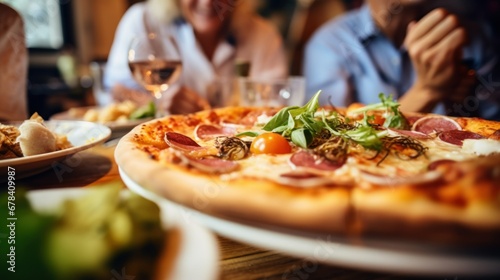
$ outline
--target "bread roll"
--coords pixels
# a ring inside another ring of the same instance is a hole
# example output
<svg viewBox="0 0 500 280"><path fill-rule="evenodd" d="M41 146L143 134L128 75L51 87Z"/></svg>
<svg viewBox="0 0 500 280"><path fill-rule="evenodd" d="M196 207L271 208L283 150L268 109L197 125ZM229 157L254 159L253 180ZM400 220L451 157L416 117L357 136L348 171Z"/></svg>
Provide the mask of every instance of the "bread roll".
<svg viewBox="0 0 500 280"><path fill-rule="evenodd" d="M46 127L42 123L32 120L27 120L19 127L20 135L17 139L19 143L24 156L29 156L52 152L57 150L57 146L56 144L57 140L55 135Z"/></svg>

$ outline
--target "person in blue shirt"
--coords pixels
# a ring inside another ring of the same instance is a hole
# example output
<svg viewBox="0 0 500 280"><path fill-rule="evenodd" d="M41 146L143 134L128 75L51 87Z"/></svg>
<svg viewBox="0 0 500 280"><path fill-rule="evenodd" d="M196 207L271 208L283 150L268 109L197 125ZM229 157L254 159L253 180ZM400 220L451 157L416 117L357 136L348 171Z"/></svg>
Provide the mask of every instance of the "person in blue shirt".
<svg viewBox="0 0 500 280"><path fill-rule="evenodd" d="M368 0L360 8L347 13L326 23L312 36L306 47L303 72L306 78L306 89L309 96L322 89L320 102L324 105L347 106L354 102L369 104L379 102L378 95L381 91L387 95L392 94L401 104L400 109L404 112L430 112L467 117L476 116L500 121L500 66L498 49L493 42L494 35L491 26L476 17L483 7L472 1L388 0Z"/></svg>

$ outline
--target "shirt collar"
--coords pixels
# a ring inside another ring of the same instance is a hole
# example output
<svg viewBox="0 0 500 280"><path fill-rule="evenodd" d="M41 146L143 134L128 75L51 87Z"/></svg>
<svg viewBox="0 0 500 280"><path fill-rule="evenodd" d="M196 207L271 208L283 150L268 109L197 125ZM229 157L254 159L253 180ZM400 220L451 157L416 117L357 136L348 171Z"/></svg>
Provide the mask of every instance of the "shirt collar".
<svg viewBox="0 0 500 280"><path fill-rule="evenodd" d="M211 62L203 55L203 60L205 60L214 67L217 68L224 64L228 60L235 56L236 50L236 46L235 41L232 36L228 36L227 38L219 43L216 48ZM190 42L187 45L195 47L198 51L197 52L200 56L203 53L199 44L195 37L193 27L184 20L176 22L176 24L180 30L184 30L184 35L186 39L186 42ZM190 55L193 56L192 52Z"/></svg>
<svg viewBox="0 0 500 280"><path fill-rule="evenodd" d="M360 42L365 45L369 44L373 40L384 37L384 39L388 40L376 24L373 18L368 4L365 3L359 10L360 15L359 18L359 23L354 23L360 31L355 33L358 37ZM399 49L399 52L403 54L407 52L406 48L403 43Z"/></svg>
<svg viewBox="0 0 500 280"><path fill-rule="evenodd" d="M377 27L373 18L368 4L364 4L359 10L359 20L353 24L357 31L356 34L361 42L365 43L378 36L383 35L379 28Z"/></svg>

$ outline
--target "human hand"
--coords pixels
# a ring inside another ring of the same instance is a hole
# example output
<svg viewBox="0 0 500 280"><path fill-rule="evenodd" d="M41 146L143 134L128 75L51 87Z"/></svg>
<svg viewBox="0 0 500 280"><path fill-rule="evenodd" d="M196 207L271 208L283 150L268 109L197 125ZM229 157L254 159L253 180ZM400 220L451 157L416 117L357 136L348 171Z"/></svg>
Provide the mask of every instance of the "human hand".
<svg viewBox="0 0 500 280"><path fill-rule="evenodd" d="M118 102L122 102L126 100L128 100L132 101L138 105L139 106L141 106L147 104L152 101L153 101L153 96L147 93L141 91L126 87L120 84L116 84L118 85L113 86L111 90L112 97L114 101Z"/></svg>
<svg viewBox="0 0 500 280"><path fill-rule="evenodd" d="M208 109L210 109L210 105L207 100L203 98L196 92L186 87L181 87L179 91L173 96L169 110L171 114L186 114Z"/></svg>
<svg viewBox="0 0 500 280"><path fill-rule="evenodd" d="M439 101L447 99L447 95L457 87L459 81L468 76L466 71L463 70L462 61L462 47L466 44L467 36L465 29L460 24L458 19L455 15L449 14L446 10L438 8L430 12L418 22L413 22L408 25L407 34L404 43L407 49L416 71L416 80L413 87L422 91L429 92L431 96Z"/></svg>

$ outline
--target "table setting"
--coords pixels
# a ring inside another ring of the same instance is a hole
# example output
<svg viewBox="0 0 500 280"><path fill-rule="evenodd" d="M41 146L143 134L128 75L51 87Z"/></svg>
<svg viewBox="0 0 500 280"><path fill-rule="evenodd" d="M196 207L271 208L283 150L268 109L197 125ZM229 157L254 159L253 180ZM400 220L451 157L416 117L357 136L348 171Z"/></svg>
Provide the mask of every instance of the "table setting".
<svg viewBox="0 0 500 280"><path fill-rule="evenodd" d="M2 1L0 11L0 58L3 106L0 112L1 225L0 236L0 279L110 280L129 279L181 280L296 279L500 279L500 132L498 91L491 79L499 71L494 35L498 33L495 0L479 4L402 2L395 6L379 1L335 1L340 13L326 13L312 1L219 1L149 0L108 2L58 1L46 6L32 1Z"/></svg>
<svg viewBox="0 0 500 280"><path fill-rule="evenodd" d="M346 151L358 150L369 140L387 137L386 132L397 133L400 141L404 137L398 129L379 132L381 136L365 135L366 131L384 126L386 120L398 117L397 108L389 97L381 97L381 103L366 107L387 110L377 116L359 106L350 111L357 113L347 117L345 108L318 109L319 92L307 101L304 76L293 76L283 79L260 79L239 76L219 77L213 82L207 97L212 108L188 115L169 114L164 105L178 85L182 69L175 43L170 44L168 55L151 46L158 44L156 34L147 34L147 38L133 41L128 50L128 63L134 79L151 95L151 103L140 106L125 101L71 109L53 116L42 124L53 135L64 135L72 146L52 151L0 160L0 167L6 171L7 195L2 202L9 211L8 225L16 226L27 219L34 227L19 227L18 236L13 229L9 233L17 245L9 248L9 268L2 271L2 279L10 279L12 270L17 269L19 279L35 276L58 279L286 279L413 279L423 277L434 279L456 279L475 276L494 277L500 275L498 247L486 248L484 240L480 247L440 244L425 237L364 234L353 201L370 187L361 187L359 193L354 193L351 181L333 181L324 174L337 178L358 177L370 186L389 184L392 189L397 184L380 175L361 171L339 174L306 151L313 137L325 137L323 129ZM376 167L393 151L388 151L386 155L372 154L362 160L381 158ZM407 149L426 151L412 142L394 154ZM280 142L265 137L267 132L282 135ZM335 169L353 163L345 159L333 164ZM25 266L37 262L38 271L33 272ZM412 130L409 134L427 139L432 138ZM33 250L33 258L26 262L29 249ZM436 224L452 231L456 228L447 225ZM30 230L41 233L37 236L26 233ZM9 142L17 141L19 137L11 136ZM138 42L148 42L147 49ZM358 121L352 126L348 118ZM10 125L21 127L21 122Z"/></svg>
<svg viewBox="0 0 500 280"><path fill-rule="evenodd" d="M133 173L150 172L145 169L132 171L129 167L121 165L124 160L117 161L116 147L121 145L122 140L138 132L142 125L154 123L159 119L143 120L128 130L125 134L109 141L113 129L104 124L73 120L54 120L46 121L46 126L53 131L67 136L74 147L41 155L0 161L2 168L14 171L10 177L8 185L15 190L16 202L22 200L20 193L25 192L34 213L57 213L56 209L72 200L84 197L89 194L99 201L99 195L91 193L95 190L106 189L111 185L118 186L120 196L136 195L156 205L160 212L162 228L168 233L166 255L159 257L158 266L152 265L150 269L166 268L160 279L331 279L341 277L345 279L373 278L396 279L412 279L420 277L455 279L472 276L498 276L498 255L494 253L475 252L436 247L423 242L411 243L388 239L352 238L344 236L256 223L251 220L237 219L222 216L173 200L156 189L135 181ZM282 81L277 82L284 87L275 91L278 98L262 104L276 86L268 86L261 95L258 90L267 86L248 87L249 80L240 78L237 93L246 97L244 106L300 106L304 90L293 91ZM106 267L105 274L107 278L120 277L135 277L133 270L126 267ZM285 97L297 92L301 94L290 104ZM213 194L209 193L204 196L209 204ZM27 219L19 214L17 222ZM20 270L22 258L19 254L18 265ZM107 204L106 199L100 199L101 204ZM153 171L150 180L156 180ZM258 102L251 105L249 99ZM170 183L164 182L166 189ZM251 91L252 99L247 91Z"/></svg>

